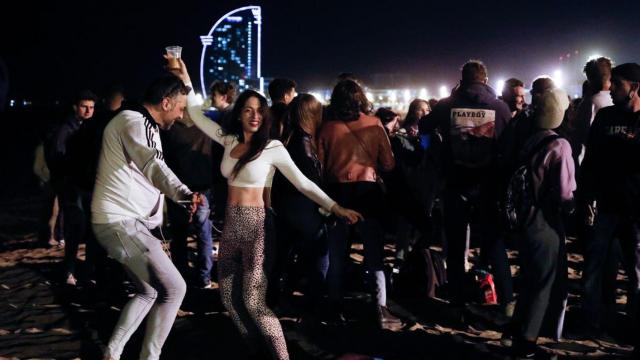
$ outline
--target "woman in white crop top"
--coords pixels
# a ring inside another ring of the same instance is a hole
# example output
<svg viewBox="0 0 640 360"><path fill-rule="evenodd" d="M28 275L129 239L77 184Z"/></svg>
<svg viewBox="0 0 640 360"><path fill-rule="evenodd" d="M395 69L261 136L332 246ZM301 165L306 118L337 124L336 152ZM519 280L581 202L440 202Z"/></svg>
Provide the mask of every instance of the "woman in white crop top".
<svg viewBox="0 0 640 360"><path fill-rule="evenodd" d="M230 115L230 124L224 130L216 123L204 116L192 90L187 101L189 116L200 129L225 148L220 170L228 180L228 199L224 229L220 243L220 250L218 262L220 288L222 301L247 344L251 353L259 353L261 344L266 343L273 358L289 359L284 336L278 319L266 305L267 278L264 270L269 260L269 238L273 232L271 214L265 209L270 206L269 191L276 168L301 192L325 209L351 223L363 219L358 212L343 208L330 198L314 183L305 177L296 166L281 142L269 139L270 117L267 101L261 94L248 89L239 96ZM173 72L189 86L191 82L185 66L181 59L181 69Z"/></svg>

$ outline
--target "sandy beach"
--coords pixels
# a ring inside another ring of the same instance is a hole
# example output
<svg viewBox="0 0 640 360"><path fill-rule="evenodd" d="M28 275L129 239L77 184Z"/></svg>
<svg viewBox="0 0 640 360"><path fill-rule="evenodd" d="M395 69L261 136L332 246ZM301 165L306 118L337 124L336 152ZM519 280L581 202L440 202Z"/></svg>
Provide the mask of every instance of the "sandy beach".
<svg viewBox="0 0 640 360"><path fill-rule="evenodd" d="M121 283L121 291L110 294L107 300L97 301L93 283L81 281L77 287L68 286L62 281L61 268L63 249L56 247L40 247L36 239L37 215L41 205L38 196L2 203L0 209L0 359L99 359L121 309L131 291L131 285L126 282ZM500 345L500 329L489 319L495 310L488 306L467 307L464 325L458 322L443 299L403 299L390 295L390 308L409 322L405 328L398 332L376 330L374 324L361 319L369 319L368 297L359 283L353 280L360 276L361 246L353 246L348 285L350 289L346 303L346 312L349 321L346 326L321 325L310 327L298 322L301 298L297 292L279 312L292 359L509 359L506 349ZM221 304L218 289L202 290L189 288L185 301L163 350L162 359L241 359L246 357L240 338ZM627 357L632 348L625 344L629 326L622 313L626 299L623 289L618 290L619 313L612 319L617 325L611 341L572 340L572 334L577 330L576 306L580 296L579 280L582 257L576 251L576 245L568 241L571 290L565 330L565 339L557 343L541 337L542 351L538 357L553 359L617 359ZM126 347L122 359L135 359L140 349L141 333L139 329ZM517 274L517 253L510 252L513 273ZM620 272L620 285L624 284L625 278ZM391 256L393 248L389 245L387 249ZM84 257L84 245L79 256Z"/></svg>

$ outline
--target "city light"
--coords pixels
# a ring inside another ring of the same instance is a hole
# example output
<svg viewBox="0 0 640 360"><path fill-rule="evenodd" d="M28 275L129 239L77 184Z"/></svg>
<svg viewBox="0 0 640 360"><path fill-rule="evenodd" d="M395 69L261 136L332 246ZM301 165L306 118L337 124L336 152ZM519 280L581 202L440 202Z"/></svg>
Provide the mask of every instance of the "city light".
<svg viewBox="0 0 640 360"><path fill-rule="evenodd" d="M426 88L421 88L419 92L419 98L424 99L426 100L428 97L428 92Z"/></svg>
<svg viewBox="0 0 640 360"><path fill-rule="evenodd" d="M559 69L558 69L553 72L553 76L552 78L554 82L557 87L562 88L564 84L563 72Z"/></svg>
<svg viewBox="0 0 640 360"><path fill-rule="evenodd" d="M405 89L403 92L403 96L406 103L407 101L407 103L411 101L411 91L409 89Z"/></svg>
<svg viewBox="0 0 640 360"><path fill-rule="evenodd" d="M324 103L325 101L325 100L321 93L316 91L312 91L312 92L308 93L317 99L316 100L320 101L318 102Z"/></svg>
<svg viewBox="0 0 640 360"><path fill-rule="evenodd" d="M395 90L390 90L389 93L389 102L394 103L398 102L397 101L397 91Z"/></svg>
<svg viewBox="0 0 640 360"><path fill-rule="evenodd" d="M442 85L441 87L440 85L439 92L440 98L445 98L449 96L450 95L449 90L446 85Z"/></svg>
<svg viewBox="0 0 640 360"><path fill-rule="evenodd" d="M593 54L587 57L587 61L589 61L597 59L603 56L601 55L596 53L594 54Z"/></svg>
<svg viewBox="0 0 640 360"><path fill-rule="evenodd" d="M366 96L367 98L370 102L374 102L375 100L374 95L370 92L366 92Z"/></svg>
<svg viewBox="0 0 640 360"><path fill-rule="evenodd" d="M501 93L504 87L505 81L504 79L500 79L496 82L496 86L495 89L497 93Z"/></svg>

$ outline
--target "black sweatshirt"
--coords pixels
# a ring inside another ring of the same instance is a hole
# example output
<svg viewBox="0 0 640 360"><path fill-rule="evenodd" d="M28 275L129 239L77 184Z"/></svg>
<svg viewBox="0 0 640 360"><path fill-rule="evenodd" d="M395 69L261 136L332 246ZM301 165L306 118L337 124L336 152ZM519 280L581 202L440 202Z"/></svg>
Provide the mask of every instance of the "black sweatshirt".
<svg viewBox="0 0 640 360"><path fill-rule="evenodd" d="M579 186L579 191L586 202L597 200L597 207L601 210L625 215L640 216L640 112L633 113L619 106L611 106L602 109L597 113L589 133Z"/></svg>

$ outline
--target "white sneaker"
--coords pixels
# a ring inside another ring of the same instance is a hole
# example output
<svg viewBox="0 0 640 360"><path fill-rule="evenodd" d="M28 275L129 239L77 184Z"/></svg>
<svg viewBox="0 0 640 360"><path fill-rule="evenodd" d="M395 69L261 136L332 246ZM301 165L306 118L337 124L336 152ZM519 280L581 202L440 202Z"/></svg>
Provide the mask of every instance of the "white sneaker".
<svg viewBox="0 0 640 360"><path fill-rule="evenodd" d="M66 284L71 286L75 286L77 285L77 281L73 274L71 273L70 272L67 276L66 280Z"/></svg>

